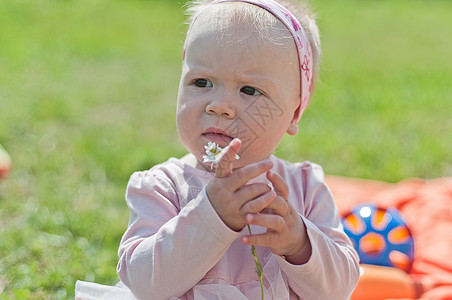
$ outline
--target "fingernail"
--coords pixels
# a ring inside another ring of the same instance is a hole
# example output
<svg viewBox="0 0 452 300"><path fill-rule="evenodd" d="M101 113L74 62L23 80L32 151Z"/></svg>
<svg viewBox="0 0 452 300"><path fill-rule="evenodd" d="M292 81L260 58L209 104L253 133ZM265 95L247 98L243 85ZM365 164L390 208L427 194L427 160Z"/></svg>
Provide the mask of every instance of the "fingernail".
<svg viewBox="0 0 452 300"><path fill-rule="evenodd" d="M246 219L247 223L251 223L253 221L254 217L250 214L248 214L247 216L246 214Z"/></svg>
<svg viewBox="0 0 452 300"><path fill-rule="evenodd" d="M234 143L239 143L242 141L238 138L234 138L230 143L230 145Z"/></svg>

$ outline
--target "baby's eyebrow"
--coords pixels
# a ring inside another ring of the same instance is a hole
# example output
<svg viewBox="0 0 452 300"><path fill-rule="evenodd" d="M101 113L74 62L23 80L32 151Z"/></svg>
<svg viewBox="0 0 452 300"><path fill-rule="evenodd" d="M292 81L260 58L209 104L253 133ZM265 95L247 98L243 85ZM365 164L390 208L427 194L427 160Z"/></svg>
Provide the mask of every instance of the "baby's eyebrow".
<svg viewBox="0 0 452 300"><path fill-rule="evenodd" d="M273 90L275 88L275 84L271 78L268 78L268 76L250 75L244 75L242 79L243 82L250 85L257 85L257 87L264 87L267 89Z"/></svg>
<svg viewBox="0 0 452 300"><path fill-rule="evenodd" d="M210 73L207 67L196 66L190 65L191 66L186 66L183 68L187 68L185 72L183 73L185 73L184 77L188 78L197 77L201 78L206 77L212 77L208 75L210 74Z"/></svg>
<svg viewBox="0 0 452 300"><path fill-rule="evenodd" d="M200 62L196 62L192 61L189 63L185 63L185 68L188 68L188 72L202 72L207 73L211 71L211 67L209 64L202 61Z"/></svg>

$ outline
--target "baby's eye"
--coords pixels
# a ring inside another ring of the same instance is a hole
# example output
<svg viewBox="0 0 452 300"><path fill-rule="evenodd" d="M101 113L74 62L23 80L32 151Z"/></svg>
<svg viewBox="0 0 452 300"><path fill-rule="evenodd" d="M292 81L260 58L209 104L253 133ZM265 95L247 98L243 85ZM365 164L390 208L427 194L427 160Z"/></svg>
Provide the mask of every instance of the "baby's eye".
<svg viewBox="0 0 452 300"><path fill-rule="evenodd" d="M205 79L197 79L194 81L194 85L201 88L210 87L212 87L212 83L209 80Z"/></svg>
<svg viewBox="0 0 452 300"><path fill-rule="evenodd" d="M246 87L241 88L240 92L241 92L248 95L253 96L257 96L262 94L258 91L258 90L254 88L249 86L244 86Z"/></svg>

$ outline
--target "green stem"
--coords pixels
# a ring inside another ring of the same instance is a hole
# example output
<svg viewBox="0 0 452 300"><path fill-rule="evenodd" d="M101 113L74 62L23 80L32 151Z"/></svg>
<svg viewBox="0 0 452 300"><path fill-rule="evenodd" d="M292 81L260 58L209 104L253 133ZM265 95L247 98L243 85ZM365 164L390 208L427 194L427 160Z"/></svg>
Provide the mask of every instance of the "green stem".
<svg viewBox="0 0 452 300"><path fill-rule="evenodd" d="M258 260L254 245L252 245L251 248L251 252L254 258L256 266L256 271L259 278L261 289L261 299L264 300L264 296L263 281L262 277L263 273L263 269ZM251 229L249 224L247 224L248 230L250 235L252 235Z"/></svg>

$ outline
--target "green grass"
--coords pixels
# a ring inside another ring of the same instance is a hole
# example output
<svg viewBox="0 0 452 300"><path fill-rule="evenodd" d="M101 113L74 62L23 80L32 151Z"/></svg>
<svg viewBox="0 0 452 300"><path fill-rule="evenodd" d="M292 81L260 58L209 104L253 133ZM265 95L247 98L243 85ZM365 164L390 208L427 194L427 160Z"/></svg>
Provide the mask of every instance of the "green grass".
<svg viewBox="0 0 452 300"><path fill-rule="evenodd" d="M289 138L284 141L287 147L280 147L279 153L293 160L307 159L322 163L327 173L391 181L399 181L407 177L433 178L452 174L452 114L452 64L449 57L452 50L452 19L448 17L452 3L447 1L319 1L313 3L320 18L319 23L323 39L323 59L320 83L310 107L302 119L300 136L293 140Z"/></svg>
<svg viewBox="0 0 452 300"><path fill-rule="evenodd" d="M133 171L148 168L173 156L181 156L186 152L177 138L174 116L184 29L180 3L168 0L20 1L0 1L0 141L13 158L14 172L0 185L0 299L73 298L74 283L78 279L113 285L117 280L115 271L118 243L127 225L128 211L124 201L124 193L128 178ZM432 178L452 175L452 117L452 62L451 17L452 1L407 1L317 0L312 2L319 16L324 51L321 76L314 99L303 117L299 136L285 138L276 154L291 161L310 160L322 164L328 174L384 180L394 182L410 177Z"/></svg>

